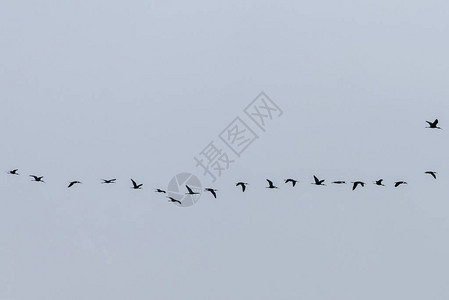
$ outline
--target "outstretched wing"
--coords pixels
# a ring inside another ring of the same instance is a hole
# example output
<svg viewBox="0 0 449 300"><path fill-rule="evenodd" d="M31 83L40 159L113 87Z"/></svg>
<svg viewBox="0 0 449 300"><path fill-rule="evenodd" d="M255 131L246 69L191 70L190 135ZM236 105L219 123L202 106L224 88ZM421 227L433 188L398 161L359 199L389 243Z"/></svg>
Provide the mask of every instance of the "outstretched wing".
<svg viewBox="0 0 449 300"><path fill-rule="evenodd" d="M314 174L313 178L314 176L314 180L316 184L320 184L320 181Z"/></svg>
<svg viewBox="0 0 449 300"><path fill-rule="evenodd" d="M136 182L132 179L131 180L134 188L137 188L137 186Z"/></svg>
<svg viewBox="0 0 449 300"><path fill-rule="evenodd" d="M186 186L186 187L189 193L192 194L193 192L191 188L187 185Z"/></svg>

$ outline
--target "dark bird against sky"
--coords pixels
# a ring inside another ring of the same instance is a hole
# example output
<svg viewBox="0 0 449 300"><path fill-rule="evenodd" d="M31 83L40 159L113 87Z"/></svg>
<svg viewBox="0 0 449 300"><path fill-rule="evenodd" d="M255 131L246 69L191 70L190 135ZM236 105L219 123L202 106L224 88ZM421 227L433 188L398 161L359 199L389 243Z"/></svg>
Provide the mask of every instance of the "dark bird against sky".
<svg viewBox="0 0 449 300"><path fill-rule="evenodd" d="M242 192L245 192L246 188L246 187L248 184L249 183L239 182L235 185L237 186L241 186Z"/></svg>

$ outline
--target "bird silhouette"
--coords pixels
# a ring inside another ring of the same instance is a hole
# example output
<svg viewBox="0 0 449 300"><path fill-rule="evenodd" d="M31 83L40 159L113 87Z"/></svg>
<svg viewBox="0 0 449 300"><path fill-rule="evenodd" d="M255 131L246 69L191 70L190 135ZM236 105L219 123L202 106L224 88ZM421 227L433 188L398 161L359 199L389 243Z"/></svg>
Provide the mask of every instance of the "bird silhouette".
<svg viewBox="0 0 449 300"><path fill-rule="evenodd" d="M185 194L191 195L195 195L200 194L198 192L194 192L187 184L186 187L187 191L188 189L188 193Z"/></svg>
<svg viewBox="0 0 449 300"><path fill-rule="evenodd" d="M426 171L425 174L429 174L430 175L435 179L438 178L436 176L437 172L431 171Z"/></svg>
<svg viewBox="0 0 449 300"><path fill-rule="evenodd" d="M34 178L35 179L31 181L46 183L43 181L43 176L39 176L31 175L29 176Z"/></svg>
<svg viewBox="0 0 449 300"><path fill-rule="evenodd" d="M137 184L132 178L131 180L133 185L134 186L130 188L135 189L141 189L143 185L144 184Z"/></svg>
<svg viewBox="0 0 449 300"><path fill-rule="evenodd" d="M249 183L239 182L235 185L237 186L241 186L242 192L245 192L246 188L246 187L248 184Z"/></svg>
<svg viewBox="0 0 449 300"><path fill-rule="evenodd" d="M295 187L296 183L300 182L297 180L296 180L289 178L290 179L286 179L284 180L286 184L288 183L292 183L292 187Z"/></svg>
<svg viewBox="0 0 449 300"><path fill-rule="evenodd" d="M324 183L325 180L319 180L314 174L313 178L314 176L314 183L311 183L317 185L322 185L322 186L326 185Z"/></svg>
<svg viewBox="0 0 449 300"><path fill-rule="evenodd" d="M395 182L395 185L393 186L397 187L403 184L407 184L407 182L403 181L399 181Z"/></svg>
<svg viewBox="0 0 449 300"><path fill-rule="evenodd" d="M18 170L19 169L13 169L15 170L8 171L7 174L14 175L19 175Z"/></svg>
<svg viewBox="0 0 449 300"><path fill-rule="evenodd" d="M164 190L162 190L158 188L159 189L155 189L155 192L160 193L166 193L166 191Z"/></svg>
<svg viewBox="0 0 449 300"><path fill-rule="evenodd" d="M383 179L380 179L376 181L373 183L379 186L385 186L383 183Z"/></svg>
<svg viewBox="0 0 449 300"><path fill-rule="evenodd" d="M167 199L168 198L170 202L177 203L181 205L182 204L181 201L178 200L172 197L168 197L167 195Z"/></svg>
<svg viewBox="0 0 449 300"><path fill-rule="evenodd" d="M68 188L70 188L76 184L81 184L81 182L79 181L71 181L68 186Z"/></svg>
<svg viewBox="0 0 449 300"><path fill-rule="evenodd" d="M434 122L425 121L429 124L429 126L425 128L439 129L443 129L437 126L437 125L439 121L438 122L438 118L437 120L436 118Z"/></svg>
<svg viewBox="0 0 449 300"><path fill-rule="evenodd" d="M356 181L351 183L353 183L352 191L353 190L355 190L359 184L360 185L363 187L365 186L365 183L361 181Z"/></svg>
<svg viewBox="0 0 449 300"><path fill-rule="evenodd" d="M278 189L278 187L274 185L272 181L268 179L265 180L268 182L268 187L265 188L274 189Z"/></svg>
<svg viewBox="0 0 449 300"><path fill-rule="evenodd" d="M215 198L217 198L216 191L218 190L210 188L205 188L205 192L206 191L210 192L213 196Z"/></svg>
<svg viewBox="0 0 449 300"><path fill-rule="evenodd" d="M331 183L336 184L346 184L346 182L344 181L334 181Z"/></svg>
<svg viewBox="0 0 449 300"><path fill-rule="evenodd" d="M102 184L110 184L115 183L116 179L100 179L103 181Z"/></svg>

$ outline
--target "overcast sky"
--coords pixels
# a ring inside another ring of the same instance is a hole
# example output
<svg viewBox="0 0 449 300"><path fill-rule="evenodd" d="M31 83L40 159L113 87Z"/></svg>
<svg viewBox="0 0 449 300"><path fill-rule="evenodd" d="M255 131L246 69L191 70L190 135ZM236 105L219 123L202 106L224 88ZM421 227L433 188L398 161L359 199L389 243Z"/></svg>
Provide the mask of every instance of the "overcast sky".
<svg viewBox="0 0 449 300"><path fill-rule="evenodd" d="M163 0L149 1L3 1L0 5L0 168L0 258L0 300L89 299L377 299L449 299L448 277L449 191L448 131L449 127L449 3L445 1L227 1L220 2ZM229 153L218 137L221 132L238 116L259 136L214 183L196 167L194 159L212 140ZM218 200L205 193L195 205L185 208L177 206L152 190L166 187L172 176L182 172L193 172L204 185L218 189ZM282 109L283 115L272 120L263 132L243 111L262 91ZM330 185L331 180L365 181L368 185L353 192L350 186ZM442 130L425 129L425 121L439 118ZM311 186L314 175L327 180L327 187ZM130 190L130 177L145 185L141 191ZM282 182L289 176L301 181L294 189ZM46 184L32 183L29 174L45 176ZM234 184L241 180L251 183L244 194ZM265 179L270 177L281 189L267 190ZM118 178L116 185L101 185L100 178ZM383 177L387 186L381 189L371 182ZM394 189L393 181L405 180L410 184ZM423 173L428 170L438 171L438 181ZM84 184L67 189L70 180L80 180ZM18 168L21 176L6 175L7 170Z"/></svg>

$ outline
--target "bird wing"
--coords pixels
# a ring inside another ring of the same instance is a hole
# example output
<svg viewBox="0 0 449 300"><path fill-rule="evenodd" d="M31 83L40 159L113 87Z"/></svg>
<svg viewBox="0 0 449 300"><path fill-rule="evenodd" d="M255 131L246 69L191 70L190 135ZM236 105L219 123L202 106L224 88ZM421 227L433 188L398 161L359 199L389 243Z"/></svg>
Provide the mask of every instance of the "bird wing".
<svg viewBox="0 0 449 300"><path fill-rule="evenodd" d="M354 182L353 185L352 191L353 190L355 190L356 186L357 188L358 182Z"/></svg>
<svg viewBox="0 0 449 300"><path fill-rule="evenodd" d="M240 185L242 186L242 192L245 192L246 188L246 185L244 184Z"/></svg>
<svg viewBox="0 0 449 300"><path fill-rule="evenodd" d="M215 198L217 198L216 192L215 191L211 189L210 191L214 197Z"/></svg>
<svg viewBox="0 0 449 300"><path fill-rule="evenodd" d="M271 180L267 179L265 180L268 182L269 186L273 186L273 182Z"/></svg>
<svg viewBox="0 0 449 300"><path fill-rule="evenodd" d="M137 186L136 182L132 179L131 179L133 186L133 187L137 187Z"/></svg>
<svg viewBox="0 0 449 300"><path fill-rule="evenodd" d="M313 176L316 184L319 184L320 182L318 178L314 175L315 176Z"/></svg>
<svg viewBox="0 0 449 300"><path fill-rule="evenodd" d="M439 121L437 120L439 119L435 119L434 123L433 124L435 127L437 125Z"/></svg>
<svg viewBox="0 0 449 300"><path fill-rule="evenodd" d="M192 194L193 192L191 188L187 185L186 186L186 187L189 193Z"/></svg>

